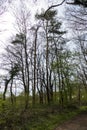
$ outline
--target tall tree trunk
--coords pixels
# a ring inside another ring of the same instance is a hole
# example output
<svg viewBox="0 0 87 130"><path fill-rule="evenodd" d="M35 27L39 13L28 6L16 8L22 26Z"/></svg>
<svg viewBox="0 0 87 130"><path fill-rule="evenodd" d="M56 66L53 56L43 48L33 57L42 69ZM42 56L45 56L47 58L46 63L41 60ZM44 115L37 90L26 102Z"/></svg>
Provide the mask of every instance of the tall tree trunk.
<svg viewBox="0 0 87 130"><path fill-rule="evenodd" d="M10 88L11 100L12 105L14 102L13 92L12 91L13 79L12 79Z"/></svg>
<svg viewBox="0 0 87 130"><path fill-rule="evenodd" d="M38 26L35 30L35 35L34 48L34 80L33 93L33 104L35 104L35 100L36 88L36 60L37 56L36 52L37 48L37 33L39 28Z"/></svg>
<svg viewBox="0 0 87 130"><path fill-rule="evenodd" d="M5 82L5 88L3 94L3 100L7 99L6 98L6 94L9 82L11 81L11 77L10 79L6 79Z"/></svg>
<svg viewBox="0 0 87 130"><path fill-rule="evenodd" d="M49 75L48 71L49 59L49 47L48 34L48 28L47 30L48 25L48 21L47 20L46 27L46 39L47 43L46 44L46 83L47 81L46 85L47 97L47 102L50 103L50 99L49 86Z"/></svg>

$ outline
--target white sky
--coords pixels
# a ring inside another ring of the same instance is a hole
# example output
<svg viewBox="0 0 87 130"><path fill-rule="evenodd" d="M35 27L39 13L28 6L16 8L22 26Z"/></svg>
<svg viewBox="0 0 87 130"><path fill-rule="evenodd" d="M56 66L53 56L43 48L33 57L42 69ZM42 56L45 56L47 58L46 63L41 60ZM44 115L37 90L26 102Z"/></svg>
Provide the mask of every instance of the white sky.
<svg viewBox="0 0 87 130"><path fill-rule="evenodd" d="M8 45L9 41L9 40L11 37L12 36L15 34L14 23L15 19L14 19L11 9L14 8L12 9L16 8L14 7L19 8L19 4L18 3L20 2L17 2L22 0L14 0L13 1L15 4L9 6L8 10L9 10L9 12L7 11L8 12L2 13L4 14L0 16L0 57L1 57L1 54L4 53L5 50L3 49ZM23 0L24 1L22 2L27 1L26 4L27 2L27 7L28 7L32 15L35 16L33 15L37 12L41 12L41 8L42 10L44 7L45 11L51 4L52 6L52 0L36 0L38 1L34 3L32 1L34 0ZM60 6L56 8L58 8L58 15L62 16L61 17L65 16L63 14L64 10L64 6ZM58 4L57 1L58 0L54 0L53 3L54 4ZM60 4L62 0L59 0L59 2ZM0 58L0 59L0 63L2 59ZM49 1L49 5L48 6L48 1ZM34 23L34 21L32 20L33 22L31 23ZM1 69L0 72L1 74Z"/></svg>
<svg viewBox="0 0 87 130"><path fill-rule="evenodd" d="M14 19L11 13L10 14L11 10L10 12L6 12L1 16L0 17L0 54L4 51L4 47L8 44L8 40L14 33L14 29L13 25L14 23ZM40 12L42 8L47 9L50 4L51 6L52 2L51 3L52 0L37 0L37 2L33 3L32 0L25 0L29 2L27 2L27 6L28 6L30 11L32 12L30 13L34 15L36 12ZM62 8L60 6L59 9L59 13L62 17L62 10L61 12ZM18 3L19 0L15 1L16 4L15 5L17 8L19 6ZM49 5L47 4L48 2L49 1ZM55 0L54 0L54 4L55 2ZM61 2L62 0L59 1Z"/></svg>
<svg viewBox="0 0 87 130"><path fill-rule="evenodd" d="M0 55L4 52L4 48L5 48L7 44L8 46L9 40L14 33L15 35L14 22L15 21L13 16L12 13L11 8L15 8L13 7L19 8L19 1L23 1L21 0L13 0L13 5L10 5L8 9L9 11L8 13L8 11L4 13L2 13L4 14L0 16ZM41 8L42 10L44 7L45 11L50 5L54 4L58 4L58 0L54 0L52 4L52 0L41 0L37 0L37 2L31 2L34 0L22 0L24 1L22 2L27 1L26 4L27 2L27 7L28 7L32 15L35 16L33 15L37 12L41 12ZM58 8L58 15L62 17L64 16L64 6L60 6L56 8ZM59 3L63 2L61 1L63 0L59 0ZM34 21L32 20L33 22L31 23L34 23ZM49 5L48 2L49 1Z"/></svg>
<svg viewBox="0 0 87 130"><path fill-rule="evenodd" d="M14 33L14 29L13 25L14 23L14 19L12 15L13 14L9 12L5 12L4 14L0 16L0 55L3 51L4 46L5 48L5 44L7 44L8 40L13 33ZM40 0L37 1L39 2L35 3L31 2L33 0L26 0L30 2L27 4L29 6L29 10L32 12L30 13L34 15L38 9L40 12L41 8L47 8L46 4L47 2L47 0L41 0L41 3ZM20 5L14 5L18 7ZM18 3L18 1L18 0L17 1L17 2L14 3Z"/></svg>
<svg viewBox="0 0 87 130"><path fill-rule="evenodd" d="M11 9L10 9L12 6L12 5L9 7L10 12L8 12L2 13L4 14L0 16L0 58L1 56L1 55L4 51L4 49L8 43L11 36L15 33L14 26L14 17L12 16ZM46 10L50 4L51 6L52 4L52 0L37 0L37 2L33 3L32 0L24 0L22 1L27 1L27 6L29 9L32 15L33 15L37 12L41 12L41 9L44 8ZM63 13L62 13L64 9L61 5L60 7L58 7L59 9L58 14L60 14L60 16L63 16ZM18 1L21 1L19 0L16 0L14 5L17 7L19 6L18 3ZM3 74L3 71L0 70L0 74ZM56 4L56 0L54 0L53 3ZM48 1L50 1L49 5L48 6ZM60 4L62 0L59 0ZM1 58L0 61L1 63Z"/></svg>

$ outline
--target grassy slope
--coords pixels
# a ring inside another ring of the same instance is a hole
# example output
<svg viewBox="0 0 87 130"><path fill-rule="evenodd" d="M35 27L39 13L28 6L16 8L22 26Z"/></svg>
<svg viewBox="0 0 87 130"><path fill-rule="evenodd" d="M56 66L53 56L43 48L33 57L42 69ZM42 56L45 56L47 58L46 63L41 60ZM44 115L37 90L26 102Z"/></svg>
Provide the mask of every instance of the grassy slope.
<svg viewBox="0 0 87 130"><path fill-rule="evenodd" d="M10 101L2 102L4 101L0 101L0 129L3 130L54 130L54 128L58 126L58 124L62 123L66 120L68 120L75 116L76 115L80 112L84 110L84 107L80 109L74 109L68 108L70 109L64 109L63 112L61 112L58 105L57 104L45 105L37 105L39 104L35 105L37 106L31 107L31 105L29 109L25 111L23 107L23 104L17 105L17 104L13 106L8 102Z"/></svg>
<svg viewBox="0 0 87 130"><path fill-rule="evenodd" d="M61 108L59 108L58 103L47 105L40 105L38 104L33 107L31 106L28 107L30 108L25 111L24 108L24 96L21 95L16 98L16 104L12 105L10 102L10 98L5 101L4 101L0 99L0 130L54 130L59 124L64 122L65 121L70 119L82 111L87 110L87 108L85 107L81 107L80 109L76 109L71 103L72 107L68 107L68 109L63 109L61 113ZM85 95L83 101L86 102L87 102L87 99ZM82 94L86 95L85 93ZM31 98L30 100L32 101ZM75 104L75 101L74 102ZM77 103L76 104L77 106Z"/></svg>

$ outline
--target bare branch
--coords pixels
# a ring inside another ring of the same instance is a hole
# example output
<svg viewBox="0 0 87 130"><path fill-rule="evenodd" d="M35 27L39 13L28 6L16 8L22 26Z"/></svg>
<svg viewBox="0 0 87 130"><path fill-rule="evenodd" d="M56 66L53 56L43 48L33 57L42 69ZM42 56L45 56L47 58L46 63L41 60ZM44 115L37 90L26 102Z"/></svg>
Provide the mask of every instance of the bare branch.
<svg viewBox="0 0 87 130"><path fill-rule="evenodd" d="M51 6L46 10L44 15L46 15L47 12L51 9L55 7L61 6L66 0L63 0L61 3L57 4Z"/></svg>

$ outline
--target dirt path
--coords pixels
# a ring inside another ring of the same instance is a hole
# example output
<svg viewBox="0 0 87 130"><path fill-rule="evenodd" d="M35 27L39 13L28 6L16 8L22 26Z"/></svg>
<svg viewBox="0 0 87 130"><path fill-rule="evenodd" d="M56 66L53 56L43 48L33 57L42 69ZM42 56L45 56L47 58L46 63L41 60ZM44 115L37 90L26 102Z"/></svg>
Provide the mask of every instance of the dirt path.
<svg viewBox="0 0 87 130"><path fill-rule="evenodd" d="M82 113L84 114L81 114L71 120L64 123L55 129L56 130L87 130L87 113Z"/></svg>

